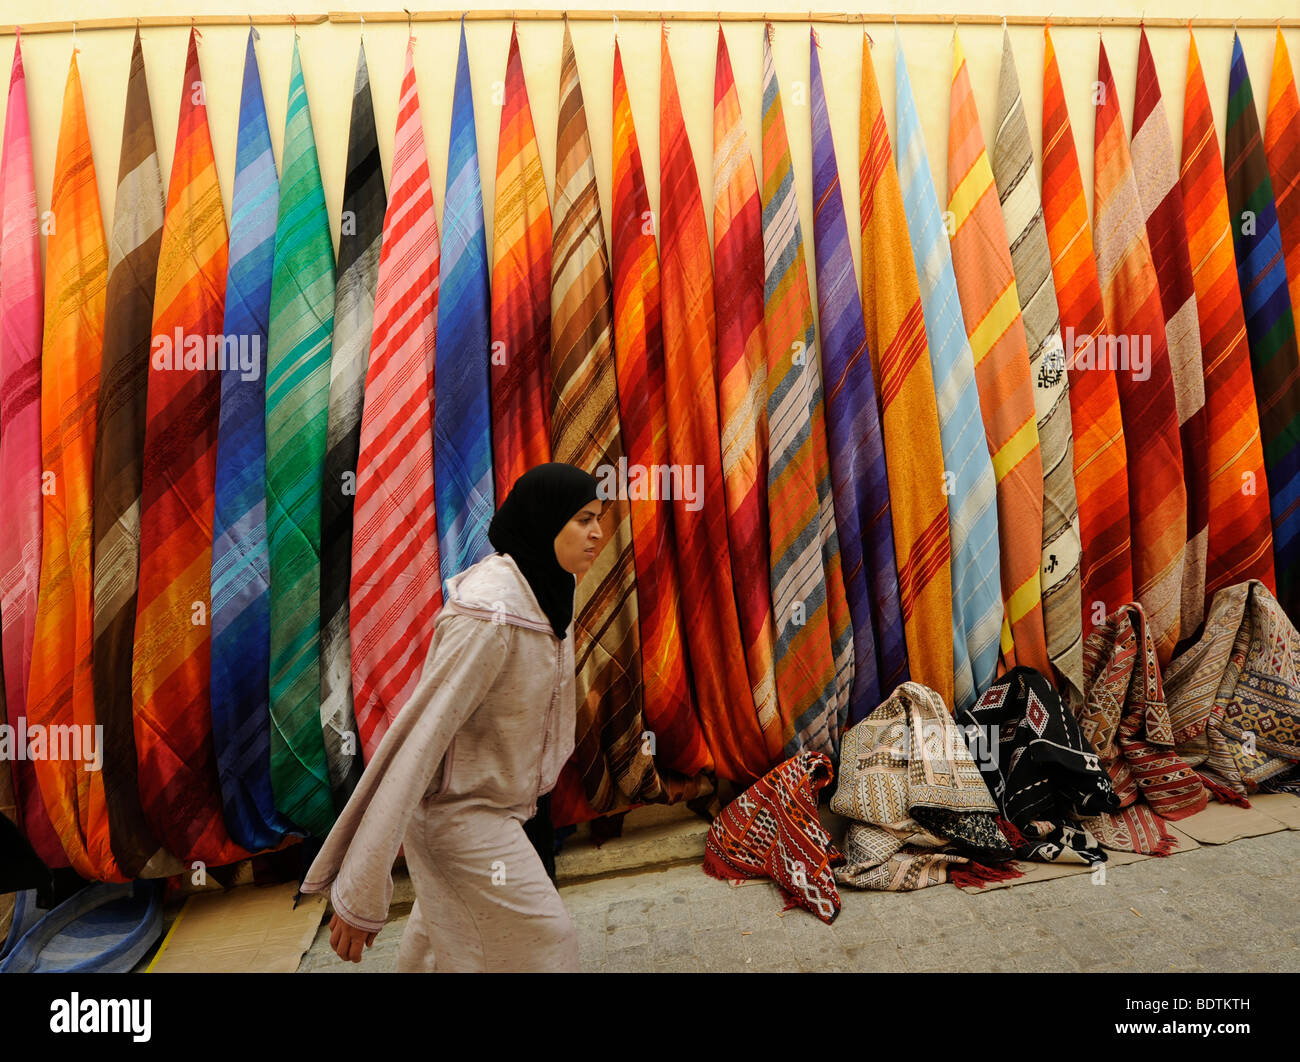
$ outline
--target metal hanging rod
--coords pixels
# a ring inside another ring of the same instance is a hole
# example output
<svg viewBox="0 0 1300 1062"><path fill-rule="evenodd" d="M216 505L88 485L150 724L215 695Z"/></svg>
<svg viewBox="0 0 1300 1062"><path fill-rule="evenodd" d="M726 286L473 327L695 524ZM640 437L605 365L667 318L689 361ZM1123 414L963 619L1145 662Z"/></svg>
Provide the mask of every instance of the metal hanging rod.
<svg viewBox="0 0 1300 1062"><path fill-rule="evenodd" d="M468 21L532 21L625 22L777 23L959 25L1005 25L1102 28L1110 27L1271 29L1276 28L1300 28L1300 17L1256 18L1195 17L1188 19L1161 17L1106 16L1102 17L972 14L872 13L811 11L805 12L627 10L501 9L466 11L335 11L302 15L278 14L123 17L0 25L0 36L13 35L19 28L23 34L55 34L110 29L263 25L285 25L358 24Z"/></svg>

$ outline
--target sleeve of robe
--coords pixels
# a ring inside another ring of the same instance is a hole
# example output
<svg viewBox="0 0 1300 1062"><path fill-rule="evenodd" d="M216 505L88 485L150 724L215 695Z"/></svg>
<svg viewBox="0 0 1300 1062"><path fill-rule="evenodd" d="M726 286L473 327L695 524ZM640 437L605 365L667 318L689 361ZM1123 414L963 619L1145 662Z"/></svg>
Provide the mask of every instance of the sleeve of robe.
<svg viewBox="0 0 1300 1062"><path fill-rule="evenodd" d="M511 643L513 626L459 614L442 617L417 687L385 735L308 872L300 892L330 891L331 904L344 922L373 933L384 927L393 890L391 871L412 814L425 795L457 731L483 701L503 667Z"/></svg>

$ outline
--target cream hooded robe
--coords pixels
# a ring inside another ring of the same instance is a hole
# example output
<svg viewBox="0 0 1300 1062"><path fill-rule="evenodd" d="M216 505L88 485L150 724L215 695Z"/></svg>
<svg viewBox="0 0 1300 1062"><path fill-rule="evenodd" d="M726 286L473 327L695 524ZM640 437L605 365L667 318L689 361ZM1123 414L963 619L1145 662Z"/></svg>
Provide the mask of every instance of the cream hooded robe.
<svg viewBox="0 0 1300 1062"><path fill-rule="evenodd" d="M333 908L345 922L368 932L384 928L393 890L391 869L402 846L417 899L399 948L398 971L577 971L577 932L521 825L535 813L538 797L553 788L575 742L574 631L571 621L565 639L558 639L521 570L509 555L493 553L450 579L419 682L385 735L301 885L301 892L328 891Z"/></svg>

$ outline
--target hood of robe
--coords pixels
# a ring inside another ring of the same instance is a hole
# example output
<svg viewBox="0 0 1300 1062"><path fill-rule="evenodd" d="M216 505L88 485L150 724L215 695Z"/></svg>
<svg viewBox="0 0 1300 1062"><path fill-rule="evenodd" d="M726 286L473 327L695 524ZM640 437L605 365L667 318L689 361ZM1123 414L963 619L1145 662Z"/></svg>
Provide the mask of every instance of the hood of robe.
<svg viewBox="0 0 1300 1062"><path fill-rule="evenodd" d="M555 635L550 622L516 561L508 554L490 554L447 580L444 607L501 623L507 623ZM568 636L573 634L573 621L568 626Z"/></svg>

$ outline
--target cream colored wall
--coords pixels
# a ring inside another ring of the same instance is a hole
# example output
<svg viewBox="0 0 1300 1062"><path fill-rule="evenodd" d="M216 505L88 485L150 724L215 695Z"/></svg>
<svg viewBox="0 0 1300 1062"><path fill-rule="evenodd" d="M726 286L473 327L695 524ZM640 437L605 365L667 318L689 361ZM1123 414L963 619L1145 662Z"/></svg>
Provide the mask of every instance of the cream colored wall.
<svg viewBox="0 0 1300 1062"><path fill-rule="evenodd" d="M332 227L337 238L359 25L327 24L300 27L302 59ZM132 29L81 31L77 46L106 227L111 222ZM946 194L946 146L952 26L904 24L899 28L940 197ZM200 53L218 172L229 215L246 26L203 27ZM27 34L23 43L33 135L38 207L48 208L60 111L72 34ZM712 103L717 22L670 23L670 46L708 210L711 200ZM415 23L416 65L436 204L441 211L459 24ZM856 187L861 26L819 23L822 66L842 178L850 190ZM612 24L577 20L572 26L608 230L610 204ZM467 27L489 244L499 107L494 104L494 84L504 78L510 22L471 21ZM619 22L619 36L652 204L658 201L658 22ZM810 132L806 90L797 104L796 83L806 88L809 64L807 24L777 23L774 55L785 99L805 234L811 234ZM521 52L548 185L552 184L562 26L558 21L520 23ZM142 36L164 181L170 171L188 28L144 28ZM1090 94L1097 63L1097 28L1057 26L1053 31L1089 201L1093 129ZM364 31L381 151L387 176L407 32L405 24L369 24ZM19 23L80 18L135 17L180 13L168 0L7 0L2 19ZM751 147L757 154L760 138L762 24L727 22L725 29ZM280 158L292 47L292 27L259 27L258 55L274 150ZM960 31L987 141L992 144L1002 29L996 25L968 25ZM1185 29L1148 29L1174 138L1179 139L1188 40ZM1041 126L1043 33L1040 26L1012 26L1010 30L1036 153ZM1196 34L1220 137L1223 133L1232 30L1200 29ZM1126 123L1131 119L1138 37L1136 28L1111 28L1104 33ZM1240 30L1262 120L1274 47L1272 28ZM894 27L870 24L890 134L894 132ZM1074 15L1044 0L1008 0L1000 6L977 0L947 0L945 12ZM258 0L239 13L340 11L344 2ZM1286 13L1286 0L1238 0L1231 12L1243 18L1276 18ZM803 11L790 0L767 0L753 6L734 0L725 10ZM236 8L227 0L190 0L189 14L229 14ZM1147 17L1184 17L1189 11L1170 0L1148 0ZM1088 4L1088 15L1132 15L1133 6L1114 0ZM0 69L6 85L14 38L0 38ZM1300 55L1300 30L1286 30L1291 56ZM933 10L913 0L900 0L899 13ZM675 9L716 10L695 0L678 0ZM857 211L850 201L847 218L856 236ZM1204 8L1191 13L1204 17L1223 13Z"/></svg>

